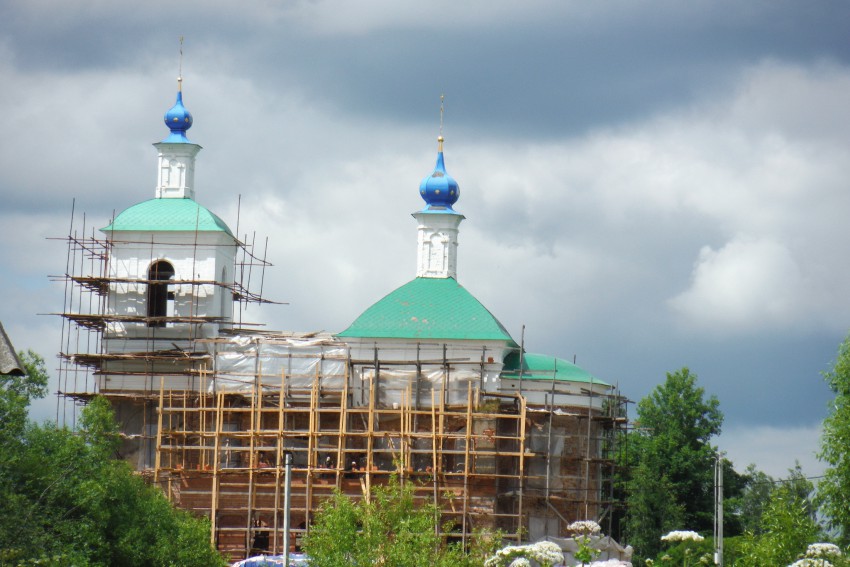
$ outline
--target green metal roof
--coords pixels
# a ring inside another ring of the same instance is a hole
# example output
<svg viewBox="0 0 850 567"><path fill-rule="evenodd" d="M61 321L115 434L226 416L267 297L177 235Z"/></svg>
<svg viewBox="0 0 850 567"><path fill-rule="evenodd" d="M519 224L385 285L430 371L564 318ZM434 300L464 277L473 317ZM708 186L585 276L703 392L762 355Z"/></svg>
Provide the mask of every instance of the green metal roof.
<svg viewBox="0 0 850 567"><path fill-rule="evenodd" d="M523 357L523 365L522 380L551 380L562 381L583 382L609 386L611 385L595 377L585 370L564 359L533 353L525 353ZM520 356L519 352L512 352L506 357L503 370L502 377L509 379L519 379L519 366Z"/></svg>
<svg viewBox="0 0 850 567"><path fill-rule="evenodd" d="M100 230L105 232L112 231L220 231L233 236L231 231L224 221L204 207L193 200L188 198L156 198L133 205L119 214L110 225Z"/></svg>
<svg viewBox="0 0 850 567"><path fill-rule="evenodd" d="M460 340L495 340L508 341L511 346L517 346L505 328L483 305L453 278L424 278L418 277L392 292L366 310L344 331L336 336L343 337Z"/></svg>

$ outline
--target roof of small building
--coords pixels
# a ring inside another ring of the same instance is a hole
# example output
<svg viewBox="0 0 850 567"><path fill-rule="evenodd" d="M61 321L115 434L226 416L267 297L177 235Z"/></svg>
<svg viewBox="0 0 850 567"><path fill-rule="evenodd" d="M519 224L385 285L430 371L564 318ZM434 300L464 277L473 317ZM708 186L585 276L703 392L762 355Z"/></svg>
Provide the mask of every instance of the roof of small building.
<svg viewBox="0 0 850 567"><path fill-rule="evenodd" d="M216 215L190 198L155 198L137 204L130 207L119 214L110 225L102 229L103 232L118 231L218 231L234 236L226 223Z"/></svg>
<svg viewBox="0 0 850 567"><path fill-rule="evenodd" d="M610 385L571 362L563 359L546 355L531 353L525 353L522 357L522 380L552 380L591 383L606 386ZM505 359L502 378L518 379L520 366L520 352L511 352Z"/></svg>
<svg viewBox="0 0 850 567"><path fill-rule="evenodd" d="M336 336L342 337L459 340L492 340L507 341L510 346L518 346L503 325L470 293L453 278L433 278L417 277L389 294L363 312L347 329Z"/></svg>
<svg viewBox="0 0 850 567"><path fill-rule="evenodd" d="M23 365L18 358L14 348L11 343L1 323L0 324L0 375L21 375L25 374Z"/></svg>

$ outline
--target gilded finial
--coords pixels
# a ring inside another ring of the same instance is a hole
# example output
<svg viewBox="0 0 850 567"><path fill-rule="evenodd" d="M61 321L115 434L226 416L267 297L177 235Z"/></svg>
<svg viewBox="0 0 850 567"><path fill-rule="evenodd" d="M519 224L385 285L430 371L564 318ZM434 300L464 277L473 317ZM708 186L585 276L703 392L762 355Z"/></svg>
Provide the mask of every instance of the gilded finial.
<svg viewBox="0 0 850 567"><path fill-rule="evenodd" d="M444 111L444 94L441 94L440 99L440 124L438 140L438 151L441 152L443 151L443 140L444 142L443 133Z"/></svg>
<svg viewBox="0 0 850 567"><path fill-rule="evenodd" d="M181 35L179 38L179 54L178 77L177 79L178 83L178 91L182 92L182 69L183 49L183 45L184 37Z"/></svg>

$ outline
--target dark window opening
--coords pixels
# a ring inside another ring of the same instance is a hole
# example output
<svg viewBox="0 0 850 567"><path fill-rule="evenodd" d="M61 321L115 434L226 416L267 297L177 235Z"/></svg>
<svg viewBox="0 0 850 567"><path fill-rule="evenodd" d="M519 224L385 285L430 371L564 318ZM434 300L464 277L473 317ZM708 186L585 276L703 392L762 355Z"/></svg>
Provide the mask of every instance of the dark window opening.
<svg viewBox="0 0 850 567"><path fill-rule="evenodd" d="M147 317L163 318L156 320L151 320L147 323L149 327L166 327L165 317L169 316L169 311L173 312L173 304L175 297L174 292L170 290L168 282L174 277L175 273L173 266L169 262L160 260L153 263L150 267L148 273L148 280L155 281L161 281L165 283L148 283L147 312Z"/></svg>
<svg viewBox="0 0 850 567"><path fill-rule="evenodd" d="M254 520L254 536L252 544L251 553L252 554L268 553L270 546L270 533L268 529L267 530L268 524L265 520L259 519Z"/></svg>

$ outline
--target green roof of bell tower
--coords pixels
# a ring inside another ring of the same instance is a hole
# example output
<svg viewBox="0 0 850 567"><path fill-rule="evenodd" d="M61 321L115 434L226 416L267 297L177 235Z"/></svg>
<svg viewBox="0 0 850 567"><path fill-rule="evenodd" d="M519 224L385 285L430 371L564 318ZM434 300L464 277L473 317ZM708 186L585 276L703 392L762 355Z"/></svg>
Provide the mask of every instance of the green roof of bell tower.
<svg viewBox="0 0 850 567"><path fill-rule="evenodd" d="M363 312L346 330L337 335L340 337L416 339L437 340L491 340L506 341L512 346L518 346L503 325L470 293L453 278L433 278L417 277L389 294Z"/></svg>
<svg viewBox="0 0 850 567"><path fill-rule="evenodd" d="M114 231L220 231L232 236L232 232L224 221L216 215L190 198L155 198L137 204L130 207L119 214L110 225L100 230L105 232Z"/></svg>

